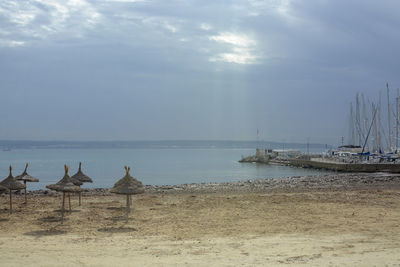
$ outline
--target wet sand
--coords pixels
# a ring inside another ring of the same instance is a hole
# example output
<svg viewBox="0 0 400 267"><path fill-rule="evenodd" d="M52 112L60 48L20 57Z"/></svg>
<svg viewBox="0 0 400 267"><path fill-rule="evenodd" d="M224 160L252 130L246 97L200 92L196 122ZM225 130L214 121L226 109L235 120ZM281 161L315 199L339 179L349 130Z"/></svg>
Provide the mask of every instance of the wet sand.
<svg viewBox="0 0 400 267"><path fill-rule="evenodd" d="M14 214L8 215L8 195L0 196L0 266L7 266L155 266L176 265L217 266L258 265L349 266L400 266L400 176L384 174L342 174L317 177L302 177L217 184L202 184L156 187L147 187L146 194L134 196L129 222L125 220L125 196L111 195L106 189L90 190L83 193L82 206L78 206L77 196L72 197L72 212L67 214L66 220L62 225L60 218L61 195L39 191L30 193L27 206L23 205L24 195L15 195Z"/></svg>

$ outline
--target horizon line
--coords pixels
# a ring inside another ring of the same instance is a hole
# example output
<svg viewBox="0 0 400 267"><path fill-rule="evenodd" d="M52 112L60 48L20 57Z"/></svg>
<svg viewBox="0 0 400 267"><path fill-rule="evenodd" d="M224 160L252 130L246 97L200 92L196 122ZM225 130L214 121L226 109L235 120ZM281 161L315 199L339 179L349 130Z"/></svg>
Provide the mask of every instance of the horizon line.
<svg viewBox="0 0 400 267"><path fill-rule="evenodd" d="M281 143L292 144L307 144L307 142L291 142L273 141L261 140L263 141L251 140L239 140L231 139L227 140L215 139L165 139L143 140L117 140L119 139L111 140L73 140L51 139L38 140L28 139L0 139L0 142L74 142L78 143L85 142L90 143L99 142L103 143L120 142L182 142L180 141L204 142L208 141L213 142L248 142L271 143L276 143L283 144ZM331 144L323 143L308 143L311 145L327 145L331 146Z"/></svg>

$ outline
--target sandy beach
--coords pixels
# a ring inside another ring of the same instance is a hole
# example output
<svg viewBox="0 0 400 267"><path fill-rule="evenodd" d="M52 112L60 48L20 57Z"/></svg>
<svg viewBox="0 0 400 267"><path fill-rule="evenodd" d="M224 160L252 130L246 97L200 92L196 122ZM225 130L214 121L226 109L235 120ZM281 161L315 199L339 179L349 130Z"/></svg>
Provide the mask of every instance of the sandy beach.
<svg viewBox="0 0 400 267"><path fill-rule="evenodd" d="M274 266L285 265L322 266L400 266L400 176L380 173L376 174L338 174L310 177L298 177L217 184L195 184L175 186L146 186L146 193L134 196L132 209L128 223L124 218L125 196L109 194L108 189L87 190L83 193L82 206L78 206L77 196L72 196L72 212L67 214L65 222L61 224L60 217L61 195L43 190L30 192L27 206L23 205L24 197L18 194L14 196L14 214L8 215L8 194L0 196L0 266L175 266L179 265L212 266Z"/></svg>

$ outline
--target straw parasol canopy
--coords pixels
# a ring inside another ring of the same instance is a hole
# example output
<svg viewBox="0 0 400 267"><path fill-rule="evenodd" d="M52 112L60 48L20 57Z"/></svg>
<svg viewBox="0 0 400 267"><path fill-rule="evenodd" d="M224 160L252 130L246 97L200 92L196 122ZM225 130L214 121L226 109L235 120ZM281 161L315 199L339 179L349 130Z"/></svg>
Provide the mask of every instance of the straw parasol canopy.
<svg viewBox="0 0 400 267"><path fill-rule="evenodd" d="M145 193L144 192L143 184L139 181L131 176L129 172L130 172L130 167L124 166L126 172L125 176L115 183L114 187L110 190L112 193L121 194L127 195L127 201L126 218L128 221L128 217L130 210L130 195Z"/></svg>
<svg viewBox="0 0 400 267"><path fill-rule="evenodd" d="M64 218L65 196L65 193L69 193L78 192L81 190L79 186L74 185L73 181L71 179L68 174L69 167L66 165L64 165L65 170L65 174L64 176L60 181L55 184L47 185L46 188L60 192L63 192L63 196L62 207L61 212L62 210L62 222ZM71 206L70 199L69 200L69 208L71 211Z"/></svg>
<svg viewBox="0 0 400 267"><path fill-rule="evenodd" d="M27 173L27 169L29 164L27 162L25 168L25 169L23 173L20 175L15 177L16 180L19 180L24 181L25 189L24 188L25 194L25 204L27 204L26 184L28 182L39 182L39 179L36 178L32 176Z"/></svg>
<svg viewBox="0 0 400 267"><path fill-rule="evenodd" d="M126 172L126 175L114 184L114 186L111 190L112 193L128 195L139 194L144 193L144 191L143 184L139 181L131 176L130 173L130 167L125 166L124 168Z"/></svg>
<svg viewBox="0 0 400 267"><path fill-rule="evenodd" d="M15 190L20 190L26 188L26 186L15 180L15 179L12 175L12 167L10 164L9 171L9 176L3 180L0 184L2 186L9 190L10 196L10 213L12 213L12 191Z"/></svg>
<svg viewBox="0 0 400 267"><path fill-rule="evenodd" d="M70 193L73 192L77 192L81 190L78 186L74 184L74 181L76 182L78 181L72 180L68 174L69 168L69 166L65 165L64 166L65 170L65 174L63 178L55 184L47 185L46 188L57 191L62 192L66 192Z"/></svg>
<svg viewBox="0 0 400 267"><path fill-rule="evenodd" d="M88 183L86 182L93 183L93 180L85 174L83 173L81 169L82 164L80 161L79 166L79 168L77 173L70 177L76 179L82 182L83 183Z"/></svg>
<svg viewBox="0 0 400 267"><path fill-rule="evenodd" d="M87 182L92 183L93 181L92 179L82 172L81 167L82 163L80 161L79 166L79 168L77 173L72 176L71 175L71 179L75 180L76 181L81 183L81 184L76 184L78 183L74 182L75 185L79 185L79 186ZM79 207L81 204L81 192L79 192Z"/></svg>
<svg viewBox="0 0 400 267"><path fill-rule="evenodd" d="M70 177L71 182L76 186L80 186L84 183L79 180L72 177Z"/></svg>
<svg viewBox="0 0 400 267"><path fill-rule="evenodd" d="M26 165L23 173L22 174L15 177L16 180L20 180L30 182L39 182L39 179L36 178L32 176L27 173L27 169L29 165L29 163L26 163Z"/></svg>

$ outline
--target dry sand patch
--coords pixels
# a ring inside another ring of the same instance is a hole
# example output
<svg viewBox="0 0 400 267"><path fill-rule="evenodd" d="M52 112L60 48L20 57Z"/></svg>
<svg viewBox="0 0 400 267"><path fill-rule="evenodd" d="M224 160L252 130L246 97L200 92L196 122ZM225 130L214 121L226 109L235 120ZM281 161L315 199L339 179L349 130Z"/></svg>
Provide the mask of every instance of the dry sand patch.
<svg viewBox="0 0 400 267"><path fill-rule="evenodd" d="M154 193L135 196L129 222L125 222L124 211L125 199L118 196L85 196L81 207L77 207L77 197L73 197L73 212L67 215L67 219L62 225L59 219L60 196L34 196L27 207L22 204L23 196L16 196L15 214L7 215L7 196L0 197L0 252L3 266L22 265L50 266L61 265L121 266L126 265L148 266L152 265L214 265L218 266L249 265L284 265L288 264L321 266L358 265L398 266L400 262L400 197L399 191L381 190L279 193Z"/></svg>

